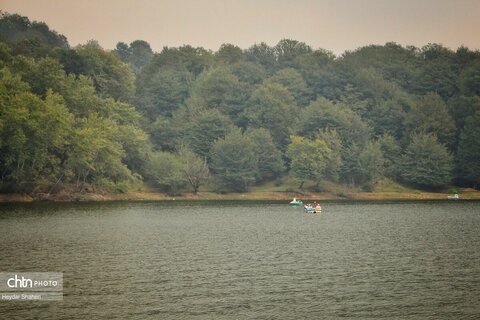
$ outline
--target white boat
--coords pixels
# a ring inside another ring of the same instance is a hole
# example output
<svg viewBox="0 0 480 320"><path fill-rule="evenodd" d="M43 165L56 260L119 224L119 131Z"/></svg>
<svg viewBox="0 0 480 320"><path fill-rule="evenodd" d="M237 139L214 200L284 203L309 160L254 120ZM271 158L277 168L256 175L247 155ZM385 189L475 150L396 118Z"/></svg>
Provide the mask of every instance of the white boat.
<svg viewBox="0 0 480 320"><path fill-rule="evenodd" d="M457 194L452 195L454 196L448 196L448 199L455 200L461 199L459 195Z"/></svg>

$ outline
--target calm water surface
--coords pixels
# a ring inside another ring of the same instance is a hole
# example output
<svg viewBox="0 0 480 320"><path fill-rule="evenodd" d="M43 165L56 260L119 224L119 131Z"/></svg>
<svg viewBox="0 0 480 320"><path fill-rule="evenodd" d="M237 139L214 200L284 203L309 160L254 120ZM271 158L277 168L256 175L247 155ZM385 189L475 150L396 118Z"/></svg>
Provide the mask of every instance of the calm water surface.
<svg viewBox="0 0 480 320"><path fill-rule="evenodd" d="M64 273L64 300L54 302L16 302L0 301L0 319L337 319L480 319L480 202L374 203L323 203L324 212L319 215L308 214L284 204L248 203L184 203L133 203L0 205L0 271L55 271Z"/></svg>

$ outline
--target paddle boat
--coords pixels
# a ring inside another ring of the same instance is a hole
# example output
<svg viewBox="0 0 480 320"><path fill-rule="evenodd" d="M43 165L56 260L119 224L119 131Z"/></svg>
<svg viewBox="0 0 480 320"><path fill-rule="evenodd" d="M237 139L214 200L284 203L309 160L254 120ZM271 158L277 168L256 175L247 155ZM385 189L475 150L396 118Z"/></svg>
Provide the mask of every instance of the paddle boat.
<svg viewBox="0 0 480 320"><path fill-rule="evenodd" d="M293 198L293 199L289 204L289 205L294 206L302 206L303 204L304 203L300 200L295 199L297 198Z"/></svg>
<svg viewBox="0 0 480 320"><path fill-rule="evenodd" d="M306 204L304 207L304 211L307 213L321 213L321 206L316 202L313 203L315 204Z"/></svg>

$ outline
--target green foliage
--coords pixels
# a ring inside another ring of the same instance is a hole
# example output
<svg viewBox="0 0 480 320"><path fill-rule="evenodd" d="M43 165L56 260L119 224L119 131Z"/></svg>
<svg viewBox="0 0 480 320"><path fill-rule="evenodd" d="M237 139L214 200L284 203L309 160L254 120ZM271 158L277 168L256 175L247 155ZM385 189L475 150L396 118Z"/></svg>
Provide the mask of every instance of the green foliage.
<svg viewBox="0 0 480 320"><path fill-rule="evenodd" d="M294 97L297 105L302 106L306 106L310 102L312 94L306 83L299 72L292 68L288 68L280 70L268 80L272 81L271 82L280 84L287 88Z"/></svg>
<svg viewBox="0 0 480 320"><path fill-rule="evenodd" d="M71 118L66 108L62 97L49 91L44 100L28 92L23 92L12 95L8 88L8 83L16 79L8 79L9 75L4 71L0 85L1 94L0 99L0 162L1 174L0 187L5 191L32 191L37 188L44 190L53 184L60 172L60 168L64 159L62 153L67 144L67 140L71 132Z"/></svg>
<svg viewBox="0 0 480 320"><path fill-rule="evenodd" d="M170 119L162 116L160 116L149 126L148 131L150 134L150 140L155 148L155 149L163 151L169 151L171 152L175 150L176 140L176 131Z"/></svg>
<svg viewBox="0 0 480 320"><path fill-rule="evenodd" d="M312 98L322 96L326 98L331 99L338 97L342 93L345 86L344 81L339 77L339 73L336 69L337 67L335 63L333 54L324 50L317 50L312 52L303 54L296 57L294 61L295 67L302 75L313 94Z"/></svg>
<svg viewBox="0 0 480 320"><path fill-rule="evenodd" d="M285 170L285 167L282 158L282 154L275 145L269 131L265 129L261 128L259 129L250 129L246 132L246 136L254 143L255 154L258 160L257 169L257 181L263 181L280 177Z"/></svg>
<svg viewBox="0 0 480 320"><path fill-rule="evenodd" d="M215 57L217 61L225 63L230 64L237 62L243 59L244 55L242 49L232 44L222 44L217 52L216 51Z"/></svg>
<svg viewBox="0 0 480 320"><path fill-rule="evenodd" d="M266 78L267 74L265 70L261 65L254 63L246 61L239 61L239 62L232 64L230 68L232 72L241 82L245 82L251 85L255 85L260 83Z"/></svg>
<svg viewBox="0 0 480 320"><path fill-rule="evenodd" d="M219 139L223 138L229 132L232 125L230 119L217 110L215 109L208 109L200 113L189 123L185 125L184 140L191 150L192 150L200 156L209 158L211 149L215 142Z"/></svg>
<svg viewBox="0 0 480 320"><path fill-rule="evenodd" d="M472 63L469 67L464 70L460 76L460 84L462 93L469 96L475 96L473 95L480 96L480 61L475 61L477 62Z"/></svg>
<svg viewBox="0 0 480 320"><path fill-rule="evenodd" d="M183 172L186 179L192 188L196 195L200 187L208 182L210 178L210 173L206 158L201 158L193 152L187 148L183 147L179 150L179 155L183 165Z"/></svg>
<svg viewBox="0 0 480 320"><path fill-rule="evenodd" d="M392 178L396 178L398 173L397 167L398 161L400 158L402 150L400 146L393 136L385 134L378 138L384 161L384 171L385 176Z"/></svg>
<svg viewBox="0 0 480 320"><path fill-rule="evenodd" d="M263 42L259 43L261 44L256 44L247 49L245 53L247 60L252 62L263 66L267 72L272 73L275 67L276 63L276 55L274 49Z"/></svg>
<svg viewBox="0 0 480 320"><path fill-rule="evenodd" d="M460 138L457 157L457 162L459 177L465 180L476 188L480 182L480 108L474 115L467 118L465 122L465 125L461 133Z"/></svg>
<svg viewBox="0 0 480 320"><path fill-rule="evenodd" d="M92 78L96 89L99 94L104 97L110 97L121 101L128 102L132 101L135 92L134 77L133 73L126 64L123 63L114 53L105 51L94 42L91 42L84 45L77 47L76 51L84 63L84 74Z"/></svg>
<svg viewBox="0 0 480 320"><path fill-rule="evenodd" d="M422 132L431 133L437 136L440 142L449 146L453 146L455 131L455 125L449 113L446 105L440 96L434 93L428 93L417 101L412 107L407 116L406 122L407 128L411 133L420 133Z"/></svg>
<svg viewBox="0 0 480 320"><path fill-rule="evenodd" d="M297 118L295 112L295 105L294 100L288 89L278 84L267 82L258 87L252 94L244 115L248 120L248 125L255 128L263 128L267 129L271 132L274 142L280 150L284 151L289 142L289 137Z"/></svg>
<svg viewBox="0 0 480 320"><path fill-rule="evenodd" d="M11 67L13 72L20 75L23 81L28 83L33 93L44 97L48 89L52 89L56 92L61 93L65 92L65 83L66 75L60 63L56 60L52 58L43 58L35 60L36 59L19 56L12 63Z"/></svg>
<svg viewBox="0 0 480 320"><path fill-rule="evenodd" d="M208 108L214 108L230 116L235 123L239 114L243 109L249 94L248 90L248 86L240 82L236 76L231 71L224 67L217 67L203 73L197 80L192 90L192 99L196 99L196 102Z"/></svg>
<svg viewBox="0 0 480 320"><path fill-rule="evenodd" d="M363 148L359 148L357 144L354 143L346 148L343 152L342 166L340 172L343 181L352 186L361 186L368 191L373 190L373 184L382 176L383 172L384 159L382 154L380 142L370 142Z"/></svg>
<svg viewBox="0 0 480 320"><path fill-rule="evenodd" d="M247 190L250 185L254 183L257 175L258 161L255 151L255 145L248 136L242 134L239 129L233 130L222 139L216 141L212 149L212 169L218 179L222 191L230 191L243 192Z"/></svg>
<svg viewBox="0 0 480 320"><path fill-rule="evenodd" d="M150 78L144 82L138 84L142 87L137 90L137 106L144 116L151 120L155 119L159 116L172 116L173 112L185 101L189 94L193 81L193 75L185 68L176 68L164 67L152 74Z"/></svg>
<svg viewBox="0 0 480 320"><path fill-rule="evenodd" d="M413 82L413 90L420 94L425 94L429 92L435 92L445 100L451 97L458 92L458 76L453 65L454 53L450 50L438 44L428 44L422 48L420 54L423 59L423 64Z"/></svg>
<svg viewBox="0 0 480 320"><path fill-rule="evenodd" d="M384 161L381 149L381 145L377 142L369 142L365 148L359 155L359 160L360 170L359 175L356 179L358 183L362 184L364 188L370 191L373 189L373 184L381 177L383 173L383 169Z"/></svg>
<svg viewBox="0 0 480 320"><path fill-rule="evenodd" d="M317 133L317 137L325 142L331 151L327 155L327 160L325 172L325 177L332 181L337 181L339 177L339 171L341 167L342 163L341 155L342 149L342 143L339 135L336 130L332 129L325 129Z"/></svg>
<svg viewBox="0 0 480 320"><path fill-rule="evenodd" d="M171 195L178 195L181 189L186 186L187 182L183 169L183 165L180 156L176 154L164 152L155 152L150 155L149 168L149 175L161 189Z"/></svg>
<svg viewBox="0 0 480 320"><path fill-rule="evenodd" d="M302 188L305 181L313 181L318 185L325 176L327 164L331 150L323 140L319 139L311 140L297 136L291 136L291 144L287 147L286 155L291 161L291 172L296 179L300 182L300 188Z"/></svg>
<svg viewBox="0 0 480 320"><path fill-rule="evenodd" d="M148 42L141 40L135 40L128 45L122 42L117 43L116 48L113 52L125 63L131 67L135 73L138 73L142 67L148 63L153 56L153 52Z"/></svg>
<svg viewBox="0 0 480 320"><path fill-rule="evenodd" d="M340 176L343 181L351 186L354 186L361 180L362 170L360 159L361 150L356 143L353 143L344 147L342 151L342 164L340 170Z"/></svg>
<svg viewBox="0 0 480 320"><path fill-rule="evenodd" d="M366 123L355 113L340 103L335 104L327 99L319 98L312 102L306 109L302 111L299 122L297 132L301 135L308 137L313 137L319 130L328 129L335 129L338 133L342 140L342 144L346 147L354 143L361 145L365 145L370 136L370 129Z"/></svg>
<svg viewBox="0 0 480 320"><path fill-rule="evenodd" d="M99 181L106 179L117 182L137 179L122 161L125 154L125 150L120 139L120 129L112 120L101 118L94 114L86 118L78 119L73 136L71 140L71 146L68 161L68 167L72 169L76 179L77 186L82 190L86 182L93 184Z"/></svg>
<svg viewBox="0 0 480 320"><path fill-rule="evenodd" d="M312 53L312 48L305 43L290 39L281 39L274 48L275 55L279 64L281 68L285 68L294 66L294 62L297 57L303 54Z"/></svg>
<svg viewBox="0 0 480 320"><path fill-rule="evenodd" d="M43 22L31 21L26 17L15 14L0 12L0 41L8 43L11 45L15 54L20 54L29 56L40 57L48 55L53 48L59 48L66 49L69 47L66 37L52 30Z"/></svg>
<svg viewBox="0 0 480 320"><path fill-rule="evenodd" d="M404 154L401 159L400 168L400 176L407 182L426 187L440 187L446 185L451 182L452 176L453 160L451 155L443 144L439 143L435 135L431 134L423 134L413 135L410 143L407 147Z"/></svg>
<svg viewBox="0 0 480 320"><path fill-rule="evenodd" d="M12 192L54 192L60 190L124 192L140 186L143 177L155 181L160 188L172 194L191 188L195 192L206 183L210 170L216 174L216 189L222 191L245 191L251 184L281 177L286 171L284 159L291 175L301 181L340 181L370 190L382 176L431 188L447 184L452 180L462 185L478 185L480 95L479 88L480 53L461 46L456 52L435 43L419 48L391 43L365 46L337 57L324 49L314 50L305 43L285 38L273 47L261 42L243 50L232 44L223 44L217 52L187 45L154 53L147 42L138 39L128 44L119 42L113 51L103 50L95 40L71 49L66 39L40 22L32 22L26 17L1 13L0 18L0 190Z"/></svg>

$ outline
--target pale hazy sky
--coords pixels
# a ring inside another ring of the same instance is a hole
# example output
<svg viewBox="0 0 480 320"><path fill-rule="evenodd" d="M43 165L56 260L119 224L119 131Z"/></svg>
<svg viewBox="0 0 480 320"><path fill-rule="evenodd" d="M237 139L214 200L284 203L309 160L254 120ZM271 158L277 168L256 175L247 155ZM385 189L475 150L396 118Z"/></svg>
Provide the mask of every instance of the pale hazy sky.
<svg viewBox="0 0 480 320"><path fill-rule="evenodd" d="M186 44L217 50L222 43L232 43L244 48L263 41L274 46L281 38L290 38L305 42L315 48L322 48L330 50L337 54L369 44L383 44L390 41L418 46L436 42L454 49L461 45L480 50L480 0L249 0L0 0L0 10L28 16L32 20L44 21L53 29L66 36L72 46L95 38L104 48L113 49L118 41L129 42L139 39L149 41L154 51L160 51L163 46L178 46Z"/></svg>

